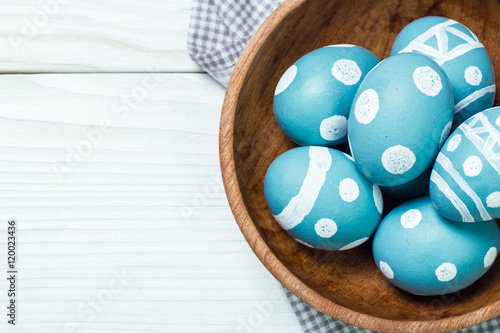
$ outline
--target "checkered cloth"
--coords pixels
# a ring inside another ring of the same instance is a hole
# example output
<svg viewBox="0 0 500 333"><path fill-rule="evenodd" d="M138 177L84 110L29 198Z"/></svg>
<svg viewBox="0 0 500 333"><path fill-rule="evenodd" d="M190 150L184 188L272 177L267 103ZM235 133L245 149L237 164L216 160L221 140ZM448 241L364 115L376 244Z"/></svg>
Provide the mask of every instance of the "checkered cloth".
<svg viewBox="0 0 500 333"><path fill-rule="evenodd" d="M332 318L322 313L306 304L285 288L283 287L286 295L303 329L304 333L364 333L373 332L375 331L368 330L353 326ZM456 333L471 333L500 332L500 318L497 317L491 320L462 330L454 331Z"/></svg>
<svg viewBox="0 0 500 333"><path fill-rule="evenodd" d="M227 86L230 77L238 58L250 38L265 19L283 0L193 0L190 25L188 35L188 49L190 57L221 84Z"/></svg>
<svg viewBox="0 0 500 333"><path fill-rule="evenodd" d="M226 87L230 77L239 56L250 38L264 20L283 0L193 0L192 10L188 36L188 48L190 57L221 84ZM285 293L305 333L348 333L373 332L352 326L330 317L309 306L284 288ZM487 322L456 332L465 333L500 332L500 319L496 318Z"/></svg>

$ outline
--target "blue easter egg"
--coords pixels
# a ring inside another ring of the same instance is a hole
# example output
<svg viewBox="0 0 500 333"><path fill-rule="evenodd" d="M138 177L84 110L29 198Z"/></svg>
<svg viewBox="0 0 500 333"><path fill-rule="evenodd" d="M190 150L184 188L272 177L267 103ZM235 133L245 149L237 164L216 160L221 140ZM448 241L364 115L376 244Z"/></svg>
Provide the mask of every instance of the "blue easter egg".
<svg viewBox="0 0 500 333"><path fill-rule="evenodd" d="M483 221L500 218L500 107L495 107L483 111L476 114L461 124L450 136L441 149L438 155L431 174L430 191L430 197L435 207L441 215L453 220L467 222Z"/></svg>
<svg viewBox="0 0 500 333"><path fill-rule="evenodd" d="M373 246L374 259L378 268L389 281L398 287L411 293L419 295L440 295L454 292L469 286L482 276L491 267L497 256L500 243L500 231L495 221L488 221L481 223L461 223L444 218L434 209L428 197L424 197L407 202L395 208L383 219L374 237Z"/></svg>
<svg viewBox="0 0 500 333"><path fill-rule="evenodd" d="M360 174L350 156L337 150L325 147L313 146L305 146L292 149L284 153L274 160L268 169L265 176L264 189L266 200L273 216L283 229L300 243L313 248L333 251L350 249L364 243L374 232L381 218L383 203L380 188L366 179Z"/></svg>
<svg viewBox="0 0 500 333"><path fill-rule="evenodd" d="M485 109L489 108L493 105L495 93L495 82L493 66L483 45L471 30L463 25L453 20L442 17L423 17L407 25L399 34L394 42L391 54L399 54L407 52L411 52L425 55L437 62L447 74L453 90L455 105L455 110L454 128L474 114Z"/></svg>
<svg viewBox="0 0 500 333"><path fill-rule="evenodd" d="M382 186L394 186L406 183L416 178L432 165L442 143L450 131L453 117L453 97L450 84L445 73L435 62L424 56L410 53L406 53L389 57L381 62L368 73L358 89L351 108L348 129L350 148L359 170L371 181Z"/></svg>
<svg viewBox="0 0 500 333"><path fill-rule="evenodd" d="M378 62L378 58L371 52L361 47L343 44L329 46L314 50L297 60L281 77L276 87L273 105L275 117L279 126L288 137L300 145L316 145L332 147L347 141L346 135L347 131L348 116L352 100L361 82L365 76Z"/></svg>

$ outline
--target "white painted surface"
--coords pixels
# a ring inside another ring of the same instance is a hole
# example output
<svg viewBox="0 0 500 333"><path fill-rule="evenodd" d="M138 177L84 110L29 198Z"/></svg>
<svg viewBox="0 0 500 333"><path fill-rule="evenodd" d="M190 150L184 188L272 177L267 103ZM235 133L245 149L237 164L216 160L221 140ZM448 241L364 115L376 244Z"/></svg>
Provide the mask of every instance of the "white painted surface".
<svg viewBox="0 0 500 333"><path fill-rule="evenodd" d="M188 57L186 44L191 2L184 0L24 0L18 1L0 0L0 68L0 72L143 72L147 71L166 72L185 72L200 71L199 67Z"/></svg>
<svg viewBox="0 0 500 333"><path fill-rule="evenodd" d="M6 232L8 219L18 219L18 307L16 328L6 324L7 279L0 278L0 332L301 332L300 326L278 283L255 257L238 229L225 198L218 163L218 127L224 89L204 73L176 74L199 70L187 57L185 42L190 5L189 1L70 1L41 35L26 45L23 54L0 53L0 65L3 71L17 72L36 71L76 72L71 74L0 75L0 248L1 276L6 275ZM16 4L1 0L0 43L6 43L4 36L13 36L24 16L36 11L40 3L26 0ZM141 71L135 74L78 74L87 71L108 72ZM172 73L148 74L151 68Z"/></svg>

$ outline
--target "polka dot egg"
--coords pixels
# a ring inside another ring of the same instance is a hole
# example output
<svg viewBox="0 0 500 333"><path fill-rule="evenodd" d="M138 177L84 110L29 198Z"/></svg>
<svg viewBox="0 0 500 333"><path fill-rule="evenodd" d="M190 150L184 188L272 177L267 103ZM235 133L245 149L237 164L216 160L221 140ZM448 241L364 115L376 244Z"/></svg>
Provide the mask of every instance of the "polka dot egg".
<svg viewBox="0 0 500 333"><path fill-rule="evenodd" d="M390 212L381 223L374 237L373 246L373 254L377 266L385 277L396 286L411 293L421 295L438 295L451 293L469 286L482 276L491 267L497 256L500 243L500 232L494 220L481 223L461 223L444 218L434 209L428 197L407 201Z"/></svg>
<svg viewBox="0 0 500 333"><path fill-rule="evenodd" d="M500 107L494 107L478 113L464 122L451 134L438 155L431 174L430 197L434 205L440 214L452 220L467 222L483 221L500 218Z"/></svg>
<svg viewBox="0 0 500 333"><path fill-rule="evenodd" d="M314 50L295 62L281 77L276 87L273 105L275 117L279 126L288 137L300 145L319 145L332 147L347 141L347 120L352 100L359 85L365 76L378 62L378 58L371 52L363 48L352 45L333 45Z"/></svg>
<svg viewBox="0 0 500 333"><path fill-rule="evenodd" d="M265 177L264 190L266 199L272 214L281 227L300 243L313 248L336 251L349 249L364 243L374 232L380 221L383 208L382 196L379 187L366 179L360 174L350 156L331 148L315 146L305 146L292 149L284 153L274 160L268 169Z"/></svg>
<svg viewBox="0 0 500 333"><path fill-rule="evenodd" d="M433 61L422 55L408 53L389 57L381 62L369 73L361 84L352 104L348 129L350 147L358 169L372 182L385 186L393 186L406 183L416 178L432 165L433 161L450 130L453 117L453 97L450 83L442 69Z"/></svg>
<svg viewBox="0 0 500 333"><path fill-rule="evenodd" d="M436 61L446 73L452 85L455 103L455 127L474 114L485 109L489 108L493 105L495 92L495 82L493 66L483 45L475 35L465 26L453 20L442 17L425 17L414 21L404 28L397 37L393 45L391 54L410 52L422 54Z"/></svg>

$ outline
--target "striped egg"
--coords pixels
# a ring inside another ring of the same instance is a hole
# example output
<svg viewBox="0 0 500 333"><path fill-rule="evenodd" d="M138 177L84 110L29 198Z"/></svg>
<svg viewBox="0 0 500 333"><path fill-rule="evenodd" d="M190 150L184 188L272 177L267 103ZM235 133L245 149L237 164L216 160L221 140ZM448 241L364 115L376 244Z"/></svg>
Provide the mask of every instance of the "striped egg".
<svg viewBox="0 0 500 333"><path fill-rule="evenodd" d="M395 208L384 218L375 234L373 242L373 252L375 263L384 276L392 283L398 287L411 293L421 295L440 295L455 292L472 284L488 271L496 259L500 243L500 231L495 221L488 221L481 223L462 223L444 218L434 209L428 197L424 197L407 202Z"/></svg>
<svg viewBox="0 0 500 333"><path fill-rule="evenodd" d="M407 53L389 57L381 62L369 72L357 91L351 109L348 127L348 136L352 154L359 170L371 181L382 186L395 186L410 182L432 166L434 159L450 130L453 117L453 97L449 80L441 68L432 60L422 55Z"/></svg>
<svg viewBox="0 0 500 333"><path fill-rule="evenodd" d="M451 134L438 155L431 174L430 197L435 207L441 215L453 220L466 222L485 221L500 218L500 107L494 107L478 113L464 122Z"/></svg>
<svg viewBox="0 0 500 333"><path fill-rule="evenodd" d="M305 146L292 149L284 153L274 160L269 167L265 176L264 187L265 196L270 210L276 220L283 229L300 243L313 248L333 251L350 249L364 243L374 232L380 221L383 208L383 203L380 189L362 176L356 167L350 156L331 148L315 146Z"/></svg>
<svg viewBox="0 0 500 333"><path fill-rule="evenodd" d="M452 86L455 103L455 109L454 128L474 114L485 109L489 108L493 105L495 93L495 82L493 66L483 45L471 30L456 21L442 17L431 17L422 18L414 21L405 27L399 34L394 42L391 54L397 54L411 52L425 55L437 62L447 74Z"/></svg>
<svg viewBox="0 0 500 333"><path fill-rule="evenodd" d="M338 44L317 49L303 56L284 72L276 86L273 104L274 114L279 126L288 137L300 145L316 145L333 147L347 141L347 126L350 107L354 96L361 82L365 76L378 62L378 58L370 51L358 46L345 44Z"/></svg>

